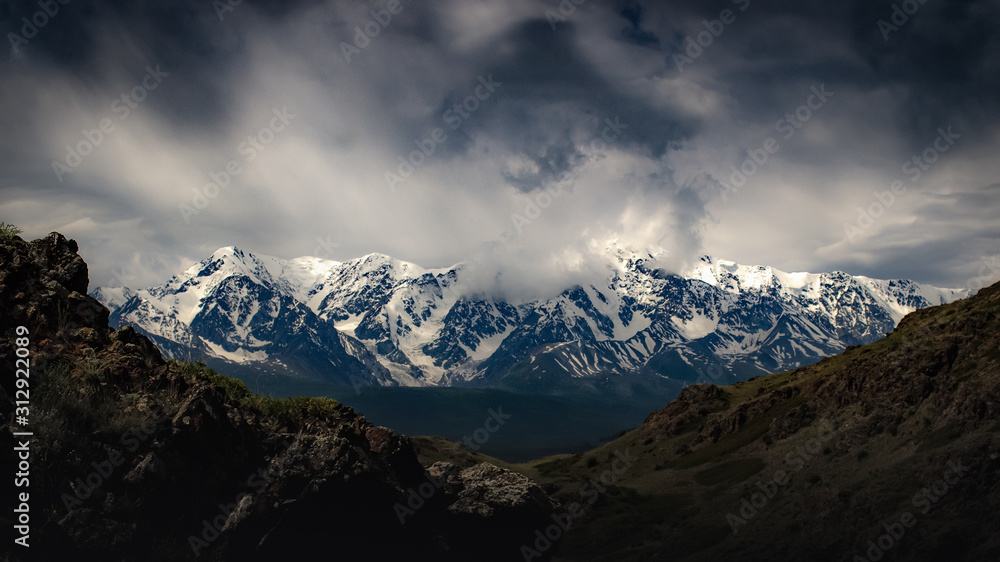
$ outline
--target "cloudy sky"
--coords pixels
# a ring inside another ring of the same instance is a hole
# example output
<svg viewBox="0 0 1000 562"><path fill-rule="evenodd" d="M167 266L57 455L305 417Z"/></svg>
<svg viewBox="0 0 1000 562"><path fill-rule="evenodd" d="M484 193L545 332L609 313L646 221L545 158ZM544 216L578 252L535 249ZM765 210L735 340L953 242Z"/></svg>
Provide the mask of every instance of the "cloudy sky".
<svg viewBox="0 0 1000 562"><path fill-rule="evenodd" d="M550 290L595 270L608 243L664 253L663 263L679 271L700 253L792 271L842 271L884 278L906 277L953 288L1000 279L1000 33L1000 5L993 0L816 2L747 0L639 2L501 0L280 2L223 0L48 3L0 1L0 27L7 37L0 72L0 218L20 226L30 238L56 230L78 240L91 269L91 285L155 285L225 245L286 258L311 255L343 260L378 251L432 268L473 261L487 279L501 271L505 291Z"/></svg>

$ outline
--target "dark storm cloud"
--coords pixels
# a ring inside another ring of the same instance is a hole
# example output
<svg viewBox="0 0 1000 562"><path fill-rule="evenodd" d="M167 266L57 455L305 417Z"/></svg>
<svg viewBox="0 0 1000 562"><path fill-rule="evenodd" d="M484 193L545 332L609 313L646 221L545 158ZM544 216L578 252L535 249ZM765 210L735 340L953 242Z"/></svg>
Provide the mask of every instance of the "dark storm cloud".
<svg viewBox="0 0 1000 562"><path fill-rule="evenodd" d="M230 71L239 64L240 44L219 21L211 2L136 2L114 1L93 3L73 2L60 7L60 12L22 48L23 57L14 56L10 50L4 54L13 57L9 62L25 64L52 64L68 75L86 81L100 82L102 74L108 72L109 54L117 58L115 70L130 74L133 79L141 79L145 71L144 66L159 64L170 73L183 74L184 80L174 86L170 100L150 100L157 110L170 114L172 124L188 126L219 126L228 118L225 93L226 75L219 71ZM12 8L17 14L29 17L40 8L24 2L20 9ZM109 45L113 45L113 53L108 52ZM18 25L10 28L19 33Z"/></svg>
<svg viewBox="0 0 1000 562"><path fill-rule="evenodd" d="M111 281L103 272L129 265L142 285L154 283L218 247L234 244L286 257L312 253L317 240L336 239L340 260L377 250L433 267L468 260L503 233L541 190L561 182L567 194L487 257L506 280L534 273L555 287L593 269L607 238L637 247L657 245L674 254L677 269L701 252L788 269L841 269L878 277L903 276L961 286L1000 239L988 213L997 211L1000 50L998 4L986 1L926 2L887 35L878 21L892 21L894 2L771 1L586 2L553 20L565 3L538 0L407 3L347 60L344 49L388 2L246 0L220 15L211 1L72 1L14 53L0 56L0 126L10 133L0 140L0 212L36 237L58 227L79 238L100 284ZM963 137L855 242L844 242L843 226L902 174L901 166L933 142L939 128L952 126ZM79 168L59 181L50 164L112 112L109 105L159 64L169 75ZM241 174L191 222L177 212L230 159L241 159L240 143L267 126L272 110L287 106L299 116ZM739 166L768 136L781 139L781 148L738 191L726 192L732 166ZM447 136L396 190L387 189L385 175L439 127ZM835 94L786 140L775 131L775 124L807 103L812 88L823 85ZM14 33L39 9L37 3L2 1L0 31ZM736 17L679 70L677 58L727 9ZM456 110L489 78L501 84L455 125ZM623 125L611 141L599 140L609 121Z"/></svg>
<svg viewBox="0 0 1000 562"><path fill-rule="evenodd" d="M506 32L497 42L511 46L507 52L496 53L493 44L471 55L479 75L470 75L445 94L437 110L417 122L399 124L410 133L400 138L398 150L412 151L413 139L431 129L445 125L443 117L471 96L479 77L489 77L502 84L494 96L478 105L454 136L462 140L444 145L441 152L452 156L465 154L472 145L468 137L483 131L512 151L532 161L538 169L530 173L505 171L504 175L512 186L529 192L570 171L585 160L581 147L600 135L607 119L617 119L628 127L628 133L622 136L621 144L656 158L695 129L697 120L674 110L654 109L644 100L624 91L619 83L598 74L591 63L579 51L579 43L584 40L576 24L567 22L554 31L544 18L526 20ZM456 59L469 59L470 53L454 53Z"/></svg>
<svg viewBox="0 0 1000 562"><path fill-rule="evenodd" d="M834 90L845 87L863 92L886 87L900 87L899 95L892 107L879 109L888 111L895 136L918 139L945 123L960 121L970 123L997 116L1000 98L992 94L1000 83L1000 74L996 73L1000 49L994 26L1000 17L1000 7L994 2L969 0L960 2L928 2L886 38L879 29L878 21L892 22L893 6L903 2L752 2L744 13L739 11L738 3L689 3L679 15L673 3L658 6L664 20L687 21L690 35L704 29L699 22L716 18L722 8L732 9L737 17L694 64L714 66L727 72L725 85L748 112L766 115L770 108L781 107L791 101L789 88L804 82L827 83ZM668 45L671 53L683 52L688 34L677 37Z"/></svg>
<svg viewBox="0 0 1000 562"><path fill-rule="evenodd" d="M622 142L657 158L663 155L670 145L684 138L693 131L697 120L669 108L654 109L643 99L629 94L622 84L596 73L591 62L582 57L577 47L580 42L586 40L578 26L568 23L553 32L547 21L535 20L524 24L510 33L508 39L518 47L514 55L499 61L495 75L507 77L505 94L513 105L526 104L540 113L547 107L553 105L575 105L579 116L602 122L604 118L617 116L629 126L628 134L623 136ZM521 121L510 133L516 135L517 130L530 131L530 122ZM513 136L511 141L518 142L522 139Z"/></svg>
<svg viewBox="0 0 1000 562"><path fill-rule="evenodd" d="M660 43L659 37L654 33L648 30L642 29L642 18L643 8L638 2L630 1L621 9L620 14L628 23L621 31L621 37L638 45L653 47L658 47Z"/></svg>

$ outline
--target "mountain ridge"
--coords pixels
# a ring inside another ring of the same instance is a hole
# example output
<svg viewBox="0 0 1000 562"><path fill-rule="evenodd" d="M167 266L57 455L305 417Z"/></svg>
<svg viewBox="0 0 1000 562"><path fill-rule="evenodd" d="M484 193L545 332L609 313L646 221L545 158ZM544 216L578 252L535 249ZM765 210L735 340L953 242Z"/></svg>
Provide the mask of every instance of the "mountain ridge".
<svg viewBox="0 0 1000 562"><path fill-rule="evenodd" d="M604 283L569 288L556 297L517 304L484 298L470 282L466 264L430 270L377 252L343 262L307 257L285 260L224 247L156 288L138 289L98 287L90 294L110 307L113 324L128 323L157 342L169 356L209 357L256 372L295 374L356 386L493 386L515 390L552 386L547 392L577 391L630 393L645 387L670 394L695 381L729 382L814 362L853 345L872 342L891 330L907 312L967 296L967 290L943 289L907 280L880 280L843 273L789 273L765 266L749 266L705 256L683 276L661 268L655 253L611 250ZM288 365L287 343L273 341L274 324L299 330L298 351L313 358Z"/></svg>

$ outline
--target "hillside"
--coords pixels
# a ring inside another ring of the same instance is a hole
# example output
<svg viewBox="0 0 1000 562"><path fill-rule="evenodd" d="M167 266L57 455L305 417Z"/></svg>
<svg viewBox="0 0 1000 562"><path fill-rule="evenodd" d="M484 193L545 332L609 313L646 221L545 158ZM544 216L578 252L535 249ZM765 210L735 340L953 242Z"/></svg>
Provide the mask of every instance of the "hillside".
<svg viewBox="0 0 1000 562"><path fill-rule="evenodd" d="M663 409L652 413L642 426L586 454L555 457L520 467L527 473L538 473L541 482L558 487L558 500L583 503L589 514L578 518L562 543L559 561L597 560L1000 560L1000 401L1000 283L966 300L909 313L890 336L809 366L727 386L693 385ZM603 492L597 486L602 474L615 482ZM634 460L624 470L617 458L624 453Z"/></svg>

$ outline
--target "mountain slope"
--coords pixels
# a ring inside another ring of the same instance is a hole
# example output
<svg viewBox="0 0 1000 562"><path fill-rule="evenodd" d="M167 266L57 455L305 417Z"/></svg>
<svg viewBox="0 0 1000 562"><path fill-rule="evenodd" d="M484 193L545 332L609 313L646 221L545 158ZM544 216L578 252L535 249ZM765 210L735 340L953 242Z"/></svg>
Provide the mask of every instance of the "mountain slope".
<svg viewBox="0 0 1000 562"><path fill-rule="evenodd" d="M149 337L171 357L217 358L217 364L230 365L245 373L265 372L323 379L343 384L390 385L396 384L363 345L336 330L332 323L321 319L304 303L313 284L336 264L305 258L288 262L244 253L237 248L223 248L204 261L158 287L136 291L99 288L91 293L95 298L103 298L112 310L112 325L130 324Z"/></svg>
<svg viewBox="0 0 1000 562"><path fill-rule="evenodd" d="M287 373L359 386L368 385L445 386L491 386L517 391L628 393L651 391L666 396L695 381L728 382L811 363L853 345L869 343L889 332L906 312L964 297L966 291L940 289L906 280L882 281L839 273L785 273L768 267L746 266L705 256L687 275L668 274L658 267L656 256L609 246L606 277L587 286L576 286L551 299L512 303L481 298L471 284L464 265L430 270L377 253L341 263L305 257L287 261L226 247L161 286L143 290L97 288L92 294L112 308L112 323L130 324L151 338L172 357L209 357L252 372Z"/></svg>
<svg viewBox="0 0 1000 562"><path fill-rule="evenodd" d="M575 501L586 507L562 542L558 560L817 560L997 560L1000 556L1000 411L1000 283L966 300L909 313L888 337L807 366L727 386L691 385L663 409L652 413L640 427L592 451L536 462L519 469L541 475L565 507ZM625 467L615 459L625 452L633 461Z"/></svg>

